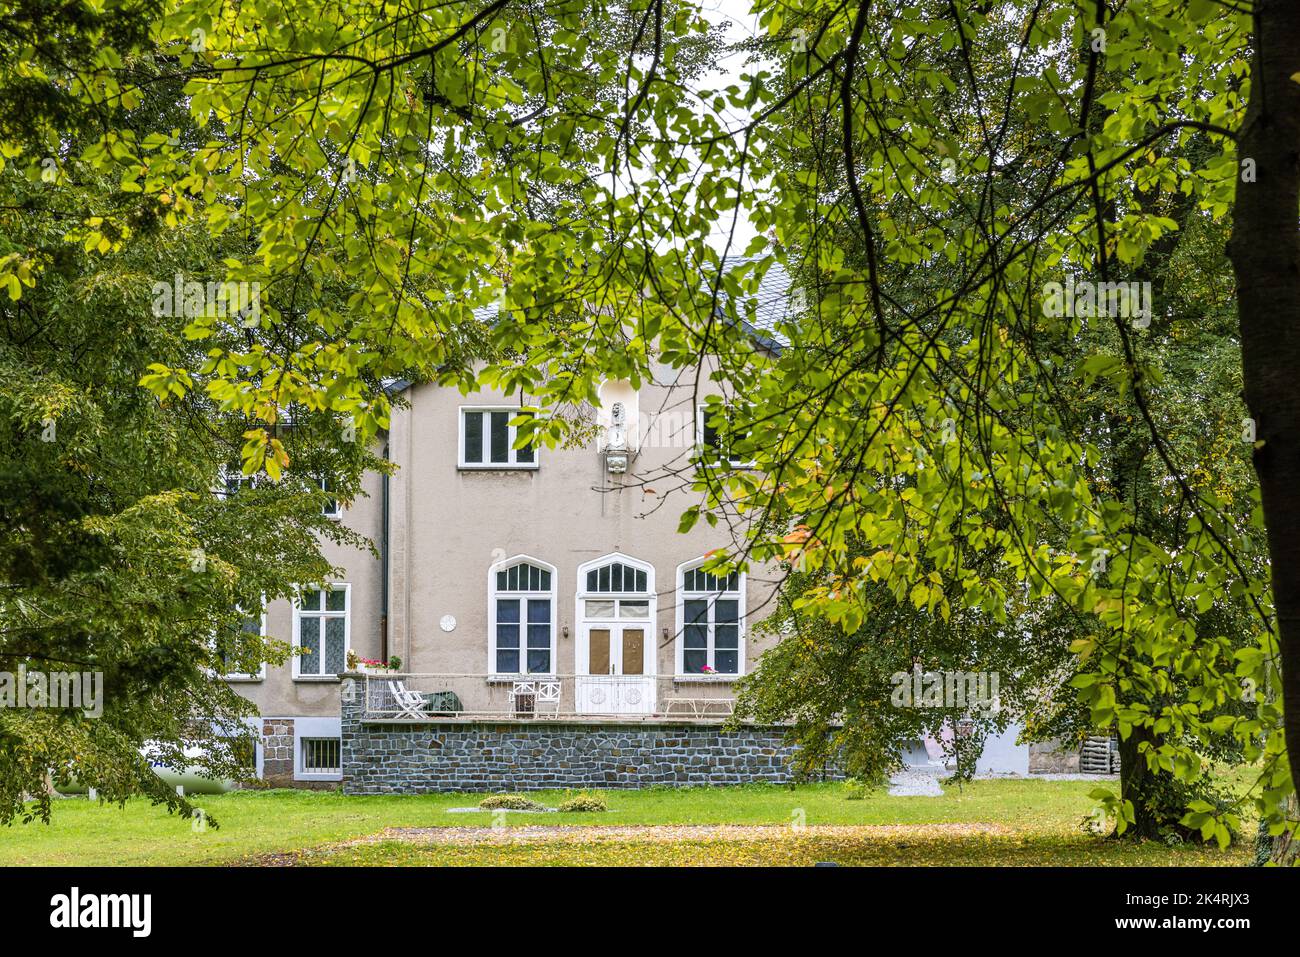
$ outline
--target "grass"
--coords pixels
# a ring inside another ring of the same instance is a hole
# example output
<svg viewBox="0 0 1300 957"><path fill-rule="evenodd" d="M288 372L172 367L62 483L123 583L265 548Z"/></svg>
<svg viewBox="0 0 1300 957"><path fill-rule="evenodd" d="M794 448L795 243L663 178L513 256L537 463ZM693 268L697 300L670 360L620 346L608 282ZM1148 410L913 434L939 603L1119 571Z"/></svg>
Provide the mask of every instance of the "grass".
<svg viewBox="0 0 1300 957"><path fill-rule="evenodd" d="M505 814L506 831L488 831L493 812L447 813L450 807L475 807L483 795L455 794L349 797L334 792L244 791L195 799L221 826L201 828L140 801L121 808L72 799L56 803L52 824L18 824L0 831L0 865L170 865L287 862L310 864L806 864L828 859L844 864L1242 865L1249 862L1250 848L1242 843L1225 850L1105 841L1078 826L1093 804L1087 793L1097 784L1083 781L981 780L932 798L900 798L877 792L866 795L845 784L604 792L611 810L604 813ZM767 825L771 830L728 829L707 835L625 830L642 826ZM455 828L393 840L385 828ZM521 839L538 826L583 828L540 839ZM540 791L529 796L553 807L572 794ZM855 831L827 831L834 825L859 826Z"/></svg>

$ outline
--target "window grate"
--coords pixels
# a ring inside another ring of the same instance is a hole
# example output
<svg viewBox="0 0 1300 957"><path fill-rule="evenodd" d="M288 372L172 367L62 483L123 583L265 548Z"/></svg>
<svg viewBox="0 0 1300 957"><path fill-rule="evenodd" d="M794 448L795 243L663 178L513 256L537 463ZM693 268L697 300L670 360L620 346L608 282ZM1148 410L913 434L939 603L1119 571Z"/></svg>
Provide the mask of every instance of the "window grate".
<svg viewBox="0 0 1300 957"><path fill-rule="evenodd" d="M303 738L302 743L302 769L304 773L323 774L341 774L341 738Z"/></svg>

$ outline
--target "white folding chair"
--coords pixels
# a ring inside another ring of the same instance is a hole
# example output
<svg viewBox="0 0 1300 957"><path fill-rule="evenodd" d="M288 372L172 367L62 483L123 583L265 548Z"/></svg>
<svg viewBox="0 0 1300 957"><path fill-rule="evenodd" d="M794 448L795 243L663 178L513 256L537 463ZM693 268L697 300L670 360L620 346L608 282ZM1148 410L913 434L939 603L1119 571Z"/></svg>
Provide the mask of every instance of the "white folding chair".
<svg viewBox="0 0 1300 957"><path fill-rule="evenodd" d="M389 690L393 698L399 718L410 718L421 719L426 717L426 699L423 693L409 690L400 680L388 681Z"/></svg>

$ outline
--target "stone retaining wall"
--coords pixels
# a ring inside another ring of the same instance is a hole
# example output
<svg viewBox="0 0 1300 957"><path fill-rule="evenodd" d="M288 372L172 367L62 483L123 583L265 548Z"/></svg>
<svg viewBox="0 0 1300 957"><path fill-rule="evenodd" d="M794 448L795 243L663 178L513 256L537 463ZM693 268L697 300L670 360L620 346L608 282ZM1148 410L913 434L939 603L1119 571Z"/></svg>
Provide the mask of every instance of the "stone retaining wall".
<svg viewBox="0 0 1300 957"><path fill-rule="evenodd" d="M795 748L785 743L783 728L749 726L726 733L717 725L670 723L507 722L441 722L402 724L363 721L363 697L345 688L342 697L343 792L351 794L412 793L451 791L511 791L575 788L640 788L652 786L736 785L757 782L787 783L795 779L789 761Z"/></svg>

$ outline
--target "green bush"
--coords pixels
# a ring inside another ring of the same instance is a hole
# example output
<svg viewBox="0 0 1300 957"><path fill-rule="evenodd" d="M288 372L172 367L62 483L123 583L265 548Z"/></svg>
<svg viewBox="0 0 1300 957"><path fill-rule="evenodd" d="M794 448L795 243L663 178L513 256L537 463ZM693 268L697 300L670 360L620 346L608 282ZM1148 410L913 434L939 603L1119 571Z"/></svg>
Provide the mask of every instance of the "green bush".
<svg viewBox="0 0 1300 957"><path fill-rule="evenodd" d="M609 810L604 798L598 795L582 794L566 800L559 805L558 810L562 812L576 813L595 812L603 812Z"/></svg>
<svg viewBox="0 0 1300 957"><path fill-rule="evenodd" d="M522 811L546 811L547 807L520 794L497 794L484 799L479 804L480 808L486 810L495 810L500 809Z"/></svg>

